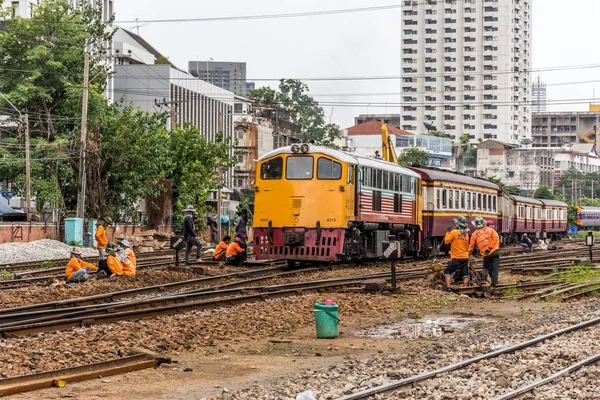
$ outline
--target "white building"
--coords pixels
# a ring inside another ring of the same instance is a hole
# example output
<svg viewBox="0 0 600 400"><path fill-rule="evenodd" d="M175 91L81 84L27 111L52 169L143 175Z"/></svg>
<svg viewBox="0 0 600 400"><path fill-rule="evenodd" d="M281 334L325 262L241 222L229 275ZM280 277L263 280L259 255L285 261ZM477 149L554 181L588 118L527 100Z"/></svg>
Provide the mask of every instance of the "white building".
<svg viewBox="0 0 600 400"><path fill-rule="evenodd" d="M19 16L24 18L28 18L33 10L37 7L39 0L14 0L10 1L5 1L3 5L4 8L12 8L13 10L12 16L14 17ZM96 7L102 7L103 13L103 18L105 22L109 20L114 13L114 4L115 0L83 0L85 4L90 4ZM69 3L77 5L82 4L82 0L68 0Z"/></svg>
<svg viewBox="0 0 600 400"><path fill-rule="evenodd" d="M468 134L472 142L478 139L493 139L515 144L531 136L530 129L531 109L529 105L531 48L531 0L412 0L402 0L402 23L402 129L417 134L426 132L425 123L450 135L456 142L461 134Z"/></svg>

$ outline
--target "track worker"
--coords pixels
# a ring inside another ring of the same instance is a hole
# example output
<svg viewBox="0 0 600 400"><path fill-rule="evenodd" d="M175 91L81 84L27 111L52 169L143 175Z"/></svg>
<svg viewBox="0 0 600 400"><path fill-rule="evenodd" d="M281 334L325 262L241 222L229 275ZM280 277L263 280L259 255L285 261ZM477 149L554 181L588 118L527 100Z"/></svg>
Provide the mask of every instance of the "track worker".
<svg viewBox="0 0 600 400"><path fill-rule="evenodd" d="M486 226L487 226L495 230L495 224L493 220L488 220L486 224Z"/></svg>
<svg viewBox="0 0 600 400"><path fill-rule="evenodd" d="M528 237L527 233L523 233L522 239L521 241L521 245L524 249L528 249L532 248L533 244L531 239Z"/></svg>
<svg viewBox="0 0 600 400"><path fill-rule="evenodd" d="M246 208L242 208L239 216L235 223L235 232L242 240L243 247L245 248L248 237L247 231L248 217L248 212Z"/></svg>
<svg viewBox="0 0 600 400"><path fill-rule="evenodd" d="M498 285L499 265L500 258L499 249L500 242L498 233L493 228L486 226L486 222L482 217L477 217L471 222L476 229L476 230L471 237L468 253L470 258L476 245L483 258L482 280L486 283L488 275L491 275L491 286L494 287Z"/></svg>
<svg viewBox="0 0 600 400"><path fill-rule="evenodd" d="M107 256L105 264L100 264L99 269L100 269L100 273L104 272L108 277L117 276L123 275L123 264L119 256L118 252L120 249L118 246L108 245L106 249Z"/></svg>
<svg viewBox="0 0 600 400"><path fill-rule="evenodd" d="M132 261L134 267L137 267L137 259L135 254L129 241L124 239L118 242L119 245L123 246L124 250L128 257L128 259Z"/></svg>
<svg viewBox="0 0 600 400"><path fill-rule="evenodd" d="M461 271L463 282L463 286L469 286L469 280L468 264L469 260L469 230L466 218L463 216L459 216L454 220L455 226L454 230L449 226L443 242L447 245L450 245L450 253L451 259L444 273L445 276L446 290L451 292L452 277L456 271Z"/></svg>
<svg viewBox="0 0 600 400"><path fill-rule="evenodd" d="M190 255L192 251L193 246L196 246L196 262L201 262L201 252L202 246L196 231L194 221L194 215L193 215L196 210L193 206L189 205L184 209L183 230L183 235L184 239L187 244L185 255L185 264L188 265L190 264Z"/></svg>
<svg viewBox="0 0 600 400"><path fill-rule="evenodd" d="M66 267L65 273L66 277L68 283L83 282L87 281L90 277L88 274L89 270L97 271L98 267L94 266L94 265L82 260L81 257L83 253L81 249L74 247L71 251L71 257Z"/></svg>
<svg viewBox="0 0 600 400"><path fill-rule="evenodd" d="M235 266L239 266L245 261L246 257L245 251L242 246L242 241L240 237L236 236L234 240L228 247L226 251L226 258L228 263Z"/></svg>
<svg viewBox="0 0 600 400"><path fill-rule="evenodd" d="M132 253L131 249L128 248L123 245L123 247L118 249L117 253L122 263L123 267L123 274L127 276L136 276L136 265L134 259L130 258L130 253L126 250L128 250ZM128 244L130 242L123 240ZM124 241L119 242L122 244Z"/></svg>
<svg viewBox="0 0 600 400"><path fill-rule="evenodd" d="M108 226L112 225L112 220L107 217L98 220L97 225L97 230L95 235L95 239L97 243L97 248L99 252L99 260L106 260L106 247L108 244L108 239L106 234L106 230Z"/></svg>
<svg viewBox="0 0 600 400"><path fill-rule="evenodd" d="M222 242L220 242L217 246L214 251L213 258L214 261L225 261L226 259L226 253L229 246L231 242L231 240L230 236L226 235L223 238Z"/></svg>

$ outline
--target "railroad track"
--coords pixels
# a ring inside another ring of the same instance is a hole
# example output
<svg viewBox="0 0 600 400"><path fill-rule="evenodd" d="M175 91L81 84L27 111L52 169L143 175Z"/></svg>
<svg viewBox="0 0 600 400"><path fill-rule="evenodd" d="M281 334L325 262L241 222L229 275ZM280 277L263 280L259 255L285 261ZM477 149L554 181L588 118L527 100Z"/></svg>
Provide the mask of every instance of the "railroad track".
<svg viewBox="0 0 600 400"><path fill-rule="evenodd" d="M62 384L72 383L135 371L159 366L163 363L170 363L171 359L152 356L147 354L138 354L132 356L76 367L10 378L0 379L0 396L5 396L57 386L61 387Z"/></svg>
<svg viewBox="0 0 600 400"><path fill-rule="evenodd" d="M553 361L551 365L556 365L559 359L570 361L570 365L545 378L528 383L516 390L510 390L500 396L497 400L515 398L536 388L551 382L581 367L600 360L600 354L591 354L595 344L600 337L600 330L597 326L600 322L600 317L596 317L544 335L519 343L432 370L340 397L335 400L358 400L372 398L377 395L384 395L395 398L394 394L401 390L405 390L427 381L444 376L444 381L448 382L452 377L451 373L460 372L460 377L468 376L472 380L480 383L487 380L476 376L478 363L488 360L500 358L494 365L501 363L509 368L519 366L520 362L532 359L548 358ZM589 339L590 344L577 350L586 355L565 353L566 346L572 344L572 340L584 342ZM577 362L571 362L569 358L578 358ZM397 398L407 398L398 394ZM413 394L405 393L406 397ZM519 379L526 379L526 377L519 377ZM568 335L577 335L573 338ZM464 370L470 368L469 372Z"/></svg>

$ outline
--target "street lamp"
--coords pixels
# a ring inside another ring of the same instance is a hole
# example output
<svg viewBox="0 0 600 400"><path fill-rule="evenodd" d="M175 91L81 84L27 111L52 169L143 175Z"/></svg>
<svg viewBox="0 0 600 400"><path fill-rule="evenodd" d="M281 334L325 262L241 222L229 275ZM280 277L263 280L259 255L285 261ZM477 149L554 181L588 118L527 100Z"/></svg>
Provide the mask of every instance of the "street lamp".
<svg viewBox="0 0 600 400"><path fill-rule="evenodd" d="M589 231L587 236L586 237L586 246L590 247L589 248L590 254L590 263L594 262L593 261L592 247L593 247L595 241L595 237L594 237L592 232L590 231Z"/></svg>

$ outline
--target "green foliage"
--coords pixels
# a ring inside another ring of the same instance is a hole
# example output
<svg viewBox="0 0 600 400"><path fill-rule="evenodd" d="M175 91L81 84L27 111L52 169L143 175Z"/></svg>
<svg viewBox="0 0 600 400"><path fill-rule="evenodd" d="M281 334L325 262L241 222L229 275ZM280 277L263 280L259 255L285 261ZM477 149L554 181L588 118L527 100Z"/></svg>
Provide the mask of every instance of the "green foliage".
<svg viewBox="0 0 600 400"><path fill-rule="evenodd" d="M15 274L7 270L3 269L4 270L0 270L0 280L9 280L18 279L18 276Z"/></svg>
<svg viewBox="0 0 600 400"><path fill-rule="evenodd" d="M560 274L560 278L564 279L566 282L575 283L582 283L594 280L600 279L600 269L594 268L593 265L588 262L582 262L575 267L567 270L567 271Z"/></svg>
<svg viewBox="0 0 600 400"><path fill-rule="evenodd" d="M534 198L539 199L543 199L554 200L555 198L554 194L551 191L547 186L541 186L535 191L534 196Z"/></svg>
<svg viewBox="0 0 600 400"><path fill-rule="evenodd" d="M44 260L40 265L41 268L44 269L48 269L55 268L56 266L56 265L53 261L49 260Z"/></svg>
<svg viewBox="0 0 600 400"><path fill-rule="evenodd" d="M464 158L464 165L468 167L475 167L477 164L477 147L473 147L466 150Z"/></svg>
<svg viewBox="0 0 600 400"><path fill-rule="evenodd" d="M469 143L470 139L468 134L463 134L459 136L459 143L464 145Z"/></svg>
<svg viewBox="0 0 600 400"><path fill-rule="evenodd" d="M156 59L155 64L160 65L166 64L170 65L171 64L168 58L163 56L161 56Z"/></svg>
<svg viewBox="0 0 600 400"><path fill-rule="evenodd" d="M415 147L411 147L403 150L398 156L398 163L403 166L417 166L421 167L429 165L430 156L428 152Z"/></svg>
<svg viewBox="0 0 600 400"><path fill-rule="evenodd" d="M446 138L448 137L444 131L434 130L432 131L431 131L426 135L431 136ZM468 134L467 137L468 139Z"/></svg>
<svg viewBox="0 0 600 400"><path fill-rule="evenodd" d="M491 176L487 178L487 180L498 185L503 188L506 192L512 195L518 195L520 194L520 190L519 188L514 186L506 185L501 179L494 176Z"/></svg>
<svg viewBox="0 0 600 400"><path fill-rule="evenodd" d="M422 318L420 314L416 313L409 313L408 317L411 319L416 320L420 319Z"/></svg>
<svg viewBox="0 0 600 400"><path fill-rule="evenodd" d="M0 30L0 71L0 90L16 107L29 115L31 142L31 178L32 193L36 200L39 212L45 205L65 210L76 201L78 166L74 159L79 154L77 133L80 129L84 49L86 45L90 56L90 88L89 117L91 121L102 112L105 102L102 95L111 66L106 62L107 46L114 33L102 21L102 11L89 6L72 6L65 0L42 0L32 11L31 18L6 18L4 30ZM15 183L14 188L18 195L24 195L25 187L24 142L17 132L9 131L0 145L0 176ZM8 17L12 10L6 9L0 12L2 17ZM9 111L15 122L17 117L15 112ZM4 109L10 107L2 100Z"/></svg>
<svg viewBox="0 0 600 400"><path fill-rule="evenodd" d="M317 101L308 94L309 90L307 85L299 80L289 79L281 79L279 85L279 90L275 91L269 87L265 87L257 89L251 92L251 99L255 102L264 105L282 109L287 112L279 116L281 118L295 124L299 127L301 136L301 142L307 142L314 141L316 144L334 147L333 141L339 137L339 127L337 124L327 123L324 112Z"/></svg>
<svg viewBox="0 0 600 400"><path fill-rule="evenodd" d="M515 287L511 287L502 291L501 295L504 297L514 296L518 295L523 294L523 291L519 288Z"/></svg>
<svg viewBox="0 0 600 400"><path fill-rule="evenodd" d="M182 216L182 210L188 205L194 205L201 216L206 210L206 200L210 192L223 186L222 175L227 169L235 164L235 160L230 155L231 143L225 141L221 133L214 143L209 143L196 127L186 124L186 126L177 128L171 131L168 150L173 164L169 176L174 186L174 198L173 202L174 208L178 214Z"/></svg>

